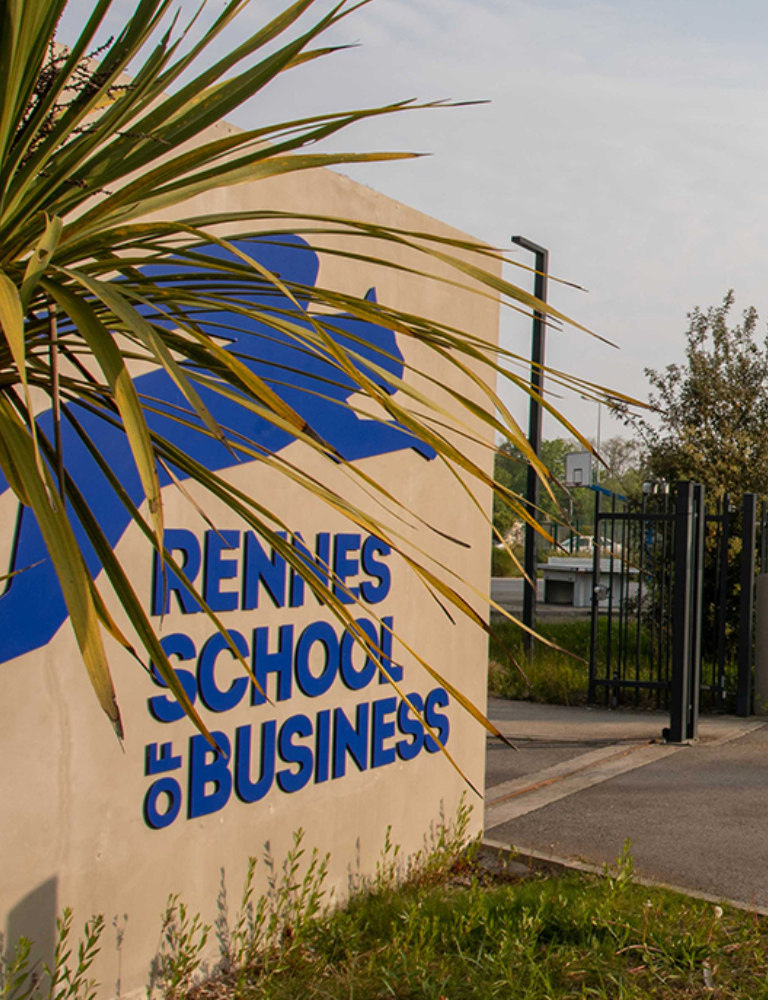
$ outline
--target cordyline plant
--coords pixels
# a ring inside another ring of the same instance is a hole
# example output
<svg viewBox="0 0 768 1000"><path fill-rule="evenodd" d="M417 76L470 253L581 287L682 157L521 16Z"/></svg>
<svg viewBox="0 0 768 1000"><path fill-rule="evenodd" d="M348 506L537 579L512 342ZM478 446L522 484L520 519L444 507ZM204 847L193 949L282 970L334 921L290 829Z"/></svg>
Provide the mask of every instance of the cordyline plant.
<svg viewBox="0 0 768 1000"><path fill-rule="evenodd" d="M242 248L242 239L311 241L313 233L333 231L359 243L347 256L372 262L371 240L408 247L455 270L456 285L471 284L529 311L542 303L494 274L499 256L487 247L354 221L268 210L146 221L212 189L333 164L403 158L406 153L315 153L315 143L360 120L417 106L412 103L310 117L223 135L206 131L284 72L334 51L318 43L324 32L357 7L344 0L305 30L296 23L315 0L297 1L217 61L206 61L208 47L244 10L249 0L230 0L197 41L166 22L170 0L141 0L112 43L97 50L96 35L114 0L98 0L80 36L69 50L53 43L66 0L0 0L0 491L10 488L36 520L96 695L119 735L123 732L102 636L105 631L143 663L148 657L196 725L207 731L175 674L144 609L78 483L66 442L74 437L167 568L188 583L164 541L162 484L190 479L230 507L297 572L371 654L377 652L333 587L324 587L275 511L244 494L162 430L174 421L241 459L266 463L391 545L440 600L484 621L422 557L406 551L396 533L283 457L213 417L211 400L225 400L348 469L368 490L392 503L389 493L336 451L279 392L279 377L265 378L205 330L199 317L224 314L260 324L260 331L329 366L339 380L376 401L389 416L462 476L491 487L488 474L466 457L444 430L446 415L439 405L414 389L353 337L334 337L328 309L415 339L452 363L487 400L486 409L453 391L454 406L511 441L547 476L511 415L491 389L502 356L479 337L363 299L279 277ZM137 504L93 438L94 421L118 428L128 442L141 489ZM164 373L182 405L163 410L163 401L143 394L134 374L138 363ZM130 640L108 611L94 579L102 568L136 635ZM215 614L189 582L190 589L247 671L247 665ZM448 691L488 725L478 710L440 676ZM529 517L517 495L502 491L523 519ZM237 224L237 247L219 234ZM504 375L529 392L524 375ZM486 380L472 373L479 363L487 368Z"/></svg>

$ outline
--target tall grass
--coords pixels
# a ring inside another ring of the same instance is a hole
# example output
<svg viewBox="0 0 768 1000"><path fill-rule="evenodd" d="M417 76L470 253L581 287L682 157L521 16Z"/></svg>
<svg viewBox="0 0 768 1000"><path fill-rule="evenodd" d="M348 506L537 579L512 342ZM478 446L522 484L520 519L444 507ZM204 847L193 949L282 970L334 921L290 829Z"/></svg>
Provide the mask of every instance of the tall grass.
<svg viewBox="0 0 768 1000"><path fill-rule="evenodd" d="M304 952L295 952L279 975L255 980L243 995L268 1000L385 1000L561 1000L584 997L599 998L690 1000L701 997L768 999L766 959L768 928L765 919L668 892L634 885L630 857L626 852L615 869L602 878L574 875L517 879L489 876L472 864L461 864L437 883L377 889L355 897L348 906L315 923Z"/></svg>
<svg viewBox="0 0 768 1000"><path fill-rule="evenodd" d="M587 703L591 621L589 617L537 622L537 632L567 652L550 648L544 642L535 642L534 657L529 659L523 646L523 633L519 626L505 620L494 620L489 649L489 693L499 697L553 704L580 705ZM640 680L658 678L658 651L646 627L631 620L623 624L623 638L627 651L626 675ZM722 702L707 691L702 693L701 703L702 711L736 711L737 664L735 655L730 654L725 661L724 696ZM620 701L623 705L650 708L665 704L666 691L623 691ZM601 615L598 621L597 648L598 664L604 663L609 635L608 615ZM702 682L708 684L716 672L708 656L702 662ZM610 633L615 663L618 638L618 622L614 617ZM603 700L605 689L599 688L596 697Z"/></svg>
<svg viewBox="0 0 768 1000"><path fill-rule="evenodd" d="M588 692L588 669L591 635L591 618L583 618L537 622L537 632L560 648L555 650L539 640L534 642L534 655L530 659L524 650L522 629L511 621L495 621L489 651L489 692L500 697L554 704L577 705L586 704ZM638 627L636 622L630 621L623 624L624 640L630 659L639 651L638 680L656 677L653 652L647 632L641 628L638 643ZM618 628L616 619L609 627L608 616L601 615L598 621L596 650L599 662L603 662L610 638L615 654ZM644 707L656 706L656 693L641 691L625 696L625 702Z"/></svg>
<svg viewBox="0 0 768 1000"><path fill-rule="evenodd" d="M536 625L540 634L581 659L550 648L543 643L536 642L534 655L531 660L526 656L523 645L523 632L516 624L506 621L494 621L489 651L489 693L507 699L525 699L543 703L573 705L585 704L587 699L588 667L590 628L590 619L571 619L566 621L542 622ZM525 676L516 668L518 664Z"/></svg>
<svg viewBox="0 0 768 1000"><path fill-rule="evenodd" d="M220 896L216 933L221 949L218 963L203 962L204 943L214 929L172 896L162 922L162 937L149 994L151 1000L497 1000L566 1000L570 998L696 1000L700 998L768 1000L768 921L758 915L635 884L628 844L615 866L600 877L572 873L556 876L512 871L501 861L485 866L477 852L464 850L468 810L462 806L454 822L435 829L422 854L405 864L387 835L376 877L359 886L343 909L329 909L324 902L325 862L316 852L305 858L299 831L282 865L275 866L266 897L254 894L251 864L239 907L232 917ZM67 945L71 916L60 922L55 968L44 983L29 965L29 942L0 951L0 999L5 1000L95 1000L97 986L85 975L98 948L103 919L90 921L77 951Z"/></svg>
<svg viewBox="0 0 768 1000"><path fill-rule="evenodd" d="M507 550L494 546L492 549L491 566L491 576L508 578L512 577L517 578L521 577L522 573L519 565L515 563ZM522 565L522 551L518 547L513 551Z"/></svg>

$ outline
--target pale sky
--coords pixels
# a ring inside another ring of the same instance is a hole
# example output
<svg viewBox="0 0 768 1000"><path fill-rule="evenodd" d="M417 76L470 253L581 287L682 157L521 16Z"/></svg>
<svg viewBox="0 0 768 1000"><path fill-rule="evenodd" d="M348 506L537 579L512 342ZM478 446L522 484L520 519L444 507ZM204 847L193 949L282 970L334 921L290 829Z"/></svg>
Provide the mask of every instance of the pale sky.
<svg viewBox="0 0 768 1000"><path fill-rule="evenodd" d="M768 310L768 3L758 0L374 0L334 30L333 41L360 43L360 47L295 71L231 119L238 125L410 98L490 99L490 105L394 116L353 129L328 148L419 150L434 156L402 163L362 166L346 172L382 192L503 248L517 232L549 248L552 273L587 287L588 295L553 285L549 301L620 346L617 352L573 330L548 334L548 363L643 398L648 391L642 368L682 360L688 310L718 303L730 286L736 291L738 311L755 304L764 322ZM596 405L577 400L562 400L561 407L590 436L596 432ZM529 350L529 323L518 317L503 322L503 344L522 353ZM281 0L253 0L245 19L255 26L285 6ZM66 43L91 3L72 0L59 35ZM134 7L131 0L115 0L114 16L126 17ZM620 432L618 424L603 421L603 437ZM210 10L217 13L223 0L209 0ZM326 0L317 0L317 12L329 9ZM182 11L192 11L193 3L181 0ZM508 267L510 281L521 272Z"/></svg>

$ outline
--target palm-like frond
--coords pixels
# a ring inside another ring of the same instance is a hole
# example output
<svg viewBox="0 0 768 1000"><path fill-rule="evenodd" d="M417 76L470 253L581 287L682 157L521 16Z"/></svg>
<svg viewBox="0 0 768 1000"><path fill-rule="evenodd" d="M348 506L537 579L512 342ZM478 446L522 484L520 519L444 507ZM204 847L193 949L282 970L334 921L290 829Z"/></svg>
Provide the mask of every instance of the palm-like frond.
<svg viewBox="0 0 768 1000"><path fill-rule="evenodd" d="M356 8L345 0L303 31L296 25L315 0L299 0L222 58L179 85L249 0L232 0L185 55L183 33L170 28L153 42L169 10L169 0L140 0L119 36L82 71L82 65L113 0L98 0L78 41L63 55L53 48L53 34L67 0L0 0L0 470L19 501L33 510L58 577L81 652L101 705L121 733L120 719L101 634L103 628L139 658L148 654L171 691L205 732L100 525L67 469L61 450L61 422L78 438L129 515L181 580L185 575L165 546L160 469L199 483L244 519L315 591L320 585L306 561L282 533L288 530L277 513L241 492L159 430L176 422L238 456L266 463L395 548L438 599L483 624L483 620L445 579L445 570L407 548L398 532L294 465L220 424L210 412L210 399L226 399L343 467L360 486L400 517L403 513L387 490L337 453L279 393L279 376L263 377L234 351L223 349L199 320L214 314L259 321L263 336L279 338L307 359L322 359L325 373L316 383L350 382L456 471L462 489L468 480L492 487L491 478L456 445L457 431L475 440L474 421L508 437L534 464L546 483L547 473L490 385L500 368L528 363L470 333L335 291L281 278L220 234L237 223L239 239L281 242L332 233L346 236L346 251L317 246L316 251L408 270L372 252L371 245L403 247L450 268L453 278L426 276L507 300L519 309L544 308L531 295L497 276L498 255L487 247L353 220L266 210L192 217L175 222L146 221L212 189L322 166L407 157L408 153L318 153L307 148L361 120L423 106L412 102L306 118L213 137L207 130L281 74L333 50L316 45L324 32ZM327 310L344 313L416 340L453 364L486 398L482 407L467 394L451 389L452 407L466 414L466 427L405 375L393 375L384 350L377 357L351 336L339 343ZM92 440L86 422L94 418L125 433L147 503L146 520ZM83 537L95 553L137 634L138 651L107 612L82 552ZM164 371L177 394L177 404L142 396L130 372L138 361ZM322 599L369 652L377 652L333 587L322 590ZM41 390L61 412L50 435L37 427L33 393ZM196 597L247 671L248 664L198 592ZM505 376L530 392L525 373ZM505 490L505 498L528 518L519 498ZM557 380L583 388L589 384L558 373ZM487 371L487 381L472 372L477 364Z"/></svg>

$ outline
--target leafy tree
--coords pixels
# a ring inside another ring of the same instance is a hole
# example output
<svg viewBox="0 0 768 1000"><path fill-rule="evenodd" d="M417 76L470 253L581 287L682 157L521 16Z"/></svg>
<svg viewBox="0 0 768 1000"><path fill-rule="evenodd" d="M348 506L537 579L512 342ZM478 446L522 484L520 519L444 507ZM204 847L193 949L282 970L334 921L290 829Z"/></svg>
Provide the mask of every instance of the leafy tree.
<svg viewBox="0 0 768 1000"><path fill-rule="evenodd" d="M589 524L593 517L594 495L591 491L580 488L566 489L561 485L565 479L565 457L572 452L584 450L584 444L566 438L555 438L542 441L541 458L551 477L553 497L545 490L540 491L541 520L565 521L574 524ZM639 491L641 482L640 459L640 447L637 440L616 436L601 442L600 448L601 465L600 474L600 486L625 496L635 496ZM523 499L526 492L528 461L520 450L508 442L500 446L495 463L495 479ZM515 523L520 523L519 513L508 505L503 496L497 495L494 499L494 526L502 536L506 536ZM594 440L590 446L596 447Z"/></svg>
<svg viewBox="0 0 768 1000"><path fill-rule="evenodd" d="M568 509L568 494L556 484L563 481L565 473L565 455L582 447L571 440L563 438L557 438L542 441L540 459L554 481L553 486L555 501L546 490L541 489L540 506L545 515L561 518ZM525 498L529 462L521 450L510 442L505 442L500 447L495 460L495 479L521 497ZM494 497L494 525L502 535L506 535L514 523L519 522L519 513L506 504L503 496Z"/></svg>
<svg viewBox="0 0 768 1000"><path fill-rule="evenodd" d="M735 296L731 289L720 304L704 310L697 307L689 315L684 363L668 365L664 370L645 369L652 388L651 403L656 411L658 423L633 418L645 444L644 478L670 482L690 480L704 484L708 500L720 499L727 493L736 501L735 523L732 519L726 603L723 609L720 588L720 541L717 525L708 523L705 533L702 649L705 660L717 656L718 634L717 620L724 611L726 624L726 658L733 657L739 632L739 554L741 550L738 508L741 495L749 491L765 496L768 492L768 339L758 336L758 314L754 306L744 310L739 323L730 321Z"/></svg>
<svg viewBox="0 0 768 1000"><path fill-rule="evenodd" d="M600 455L604 464L600 471L600 484L611 491L632 497L638 494L641 486L643 455L641 443L637 438L615 436L600 443Z"/></svg>
<svg viewBox="0 0 768 1000"><path fill-rule="evenodd" d="M646 476L652 479L691 480L703 483L710 496L719 497L727 492L736 496L748 491L764 495L768 490L768 338L757 341L758 312L752 307L745 310L741 322L729 326L728 320L734 301L733 291L729 291L720 305L703 311L697 307L689 316L685 363L668 365L664 370L645 369L652 387L651 402L659 416L659 427L646 420L636 421L647 445Z"/></svg>

